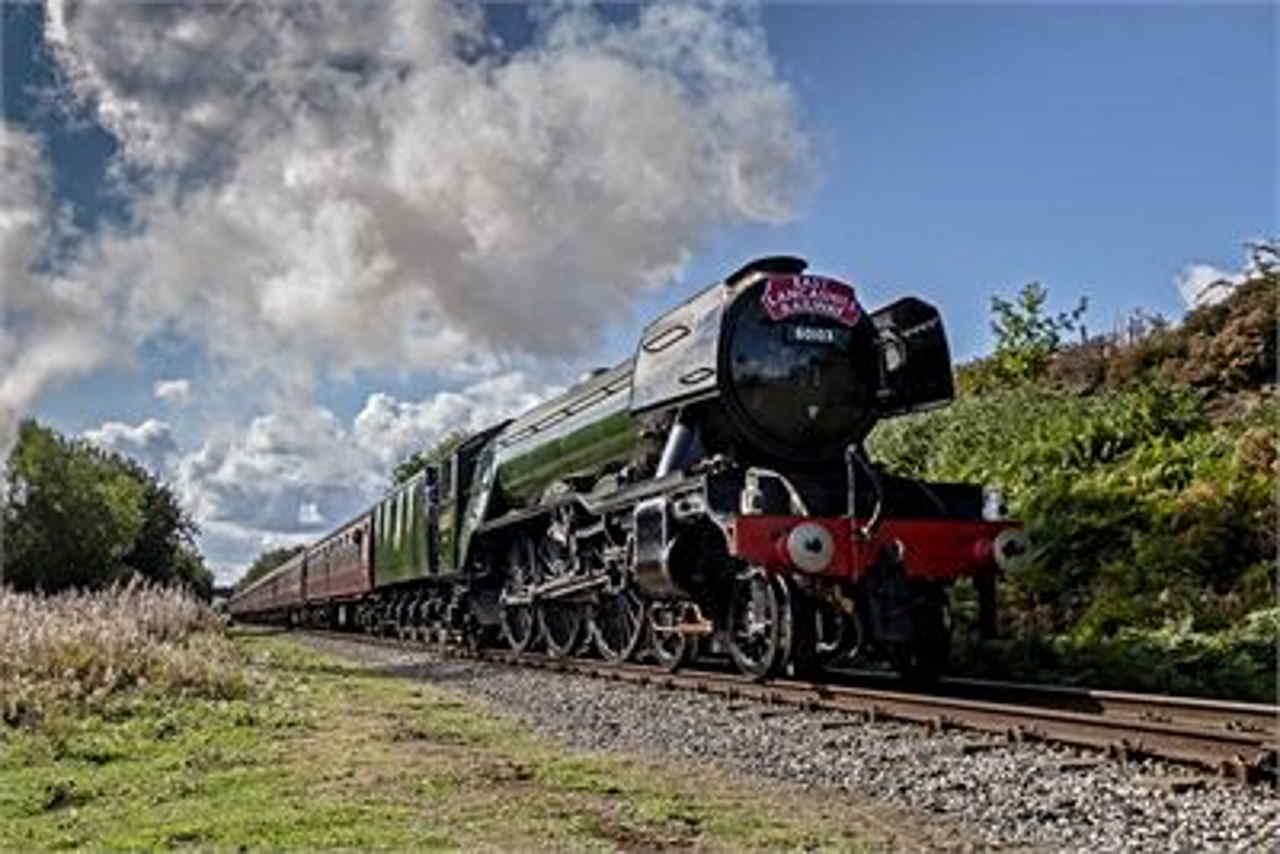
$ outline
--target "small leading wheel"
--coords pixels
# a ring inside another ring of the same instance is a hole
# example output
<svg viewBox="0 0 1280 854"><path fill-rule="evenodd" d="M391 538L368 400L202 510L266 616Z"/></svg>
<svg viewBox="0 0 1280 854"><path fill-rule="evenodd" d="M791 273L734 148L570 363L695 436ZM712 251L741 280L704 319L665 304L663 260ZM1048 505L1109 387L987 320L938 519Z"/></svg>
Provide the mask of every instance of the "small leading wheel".
<svg viewBox="0 0 1280 854"><path fill-rule="evenodd" d="M590 622L590 631L600 656L609 662L621 662L630 659L634 654L644 633L645 625L645 605L636 592L628 588L614 593L605 593L597 604Z"/></svg>
<svg viewBox="0 0 1280 854"><path fill-rule="evenodd" d="M861 619L855 614L848 614L823 603L815 609L816 630L815 635L815 662L818 667L825 667L833 664L850 662L863 652L865 644L865 633Z"/></svg>
<svg viewBox="0 0 1280 854"><path fill-rule="evenodd" d="M759 567L747 567L736 573L731 590L726 630L728 647L732 659L741 672L757 680L764 680L776 674L786 662L790 645L791 624L787 591L778 581Z"/></svg>
<svg viewBox="0 0 1280 854"><path fill-rule="evenodd" d="M658 665L672 672L689 663L696 657L698 646L696 639L681 633L678 629L680 608L678 604L666 602L653 602L647 608L647 624L649 639L649 649Z"/></svg>
<svg viewBox="0 0 1280 854"><path fill-rule="evenodd" d="M585 621L583 607L576 603L559 602L553 601L540 603L537 610L543 636L549 654L553 657L565 657L573 654L581 638Z"/></svg>
<svg viewBox="0 0 1280 854"><path fill-rule="evenodd" d="M413 635L414 639L423 645L429 642L429 624L431 617L431 598L423 596L415 605Z"/></svg>

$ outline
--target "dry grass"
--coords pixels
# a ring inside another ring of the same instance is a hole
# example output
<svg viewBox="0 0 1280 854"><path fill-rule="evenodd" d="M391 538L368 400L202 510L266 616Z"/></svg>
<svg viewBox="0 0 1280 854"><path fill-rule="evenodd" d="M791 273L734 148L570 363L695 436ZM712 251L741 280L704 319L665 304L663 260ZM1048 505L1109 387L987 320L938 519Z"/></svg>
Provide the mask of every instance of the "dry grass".
<svg viewBox="0 0 1280 854"><path fill-rule="evenodd" d="M51 713L96 711L121 692L136 690L227 699L245 696L250 686L240 657L223 634L217 616L186 592L158 587L135 580L98 593L73 592L50 596L17 593L0 587L0 720L11 725L39 726Z"/></svg>

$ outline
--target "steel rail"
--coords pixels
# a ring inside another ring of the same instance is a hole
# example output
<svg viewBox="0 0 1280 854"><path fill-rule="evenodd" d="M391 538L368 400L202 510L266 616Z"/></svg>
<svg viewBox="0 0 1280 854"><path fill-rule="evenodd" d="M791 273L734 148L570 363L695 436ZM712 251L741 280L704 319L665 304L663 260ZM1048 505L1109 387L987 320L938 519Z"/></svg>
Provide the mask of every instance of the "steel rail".
<svg viewBox="0 0 1280 854"><path fill-rule="evenodd" d="M953 727L1002 735L1013 741L1042 741L1099 750L1118 758L1150 756L1196 765L1234 779L1257 781L1266 777L1279 739L1276 708L1269 708L1269 728L1242 730L1227 725L1243 708L1262 716L1269 707L1238 703L1220 703L1223 716L1215 719L1216 725L1173 723L1132 714L1145 699L1143 695L1120 695L1127 702L1086 712L1047 708L1027 702L1015 703L959 698L943 694L910 692L781 679L759 684L744 677L698 671L671 673L654 666L552 658L536 654L484 653L484 659L724 696L860 715L864 720L899 720L925 725L936 731ZM1151 704L1155 709L1188 706L1205 715L1218 705L1214 701L1153 697ZM1028 700L1030 686L1017 686ZM1124 708L1130 714L1115 714L1115 708Z"/></svg>
<svg viewBox="0 0 1280 854"><path fill-rule="evenodd" d="M958 677L942 677L930 689L957 698L977 699L1024 705L1033 705L1118 718L1127 717L1138 720L1191 726L1218 727L1241 732L1274 733L1280 720L1280 706L1246 702L1115 691ZM881 672L846 670L831 670L834 675L862 682L886 682L896 678Z"/></svg>
<svg viewBox="0 0 1280 854"><path fill-rule="evenodd" d="M944 679L926 692L785 679L757 682L743 676L689 668L674 673L658 666L497 650L464 651L459 648L369 635L323 632L330 636L404 649L441 650L455 656L674 690L686 690L721 697L849 714L864 721L895 720L923 725L936 732L948 729L968 730L1001 736L1012 742L1044 742L1096 750L1118 759L1154 757L1199 767L1231 779L1250 782L1275 781L1280 731L1280 706L955 678Z"/></svg>

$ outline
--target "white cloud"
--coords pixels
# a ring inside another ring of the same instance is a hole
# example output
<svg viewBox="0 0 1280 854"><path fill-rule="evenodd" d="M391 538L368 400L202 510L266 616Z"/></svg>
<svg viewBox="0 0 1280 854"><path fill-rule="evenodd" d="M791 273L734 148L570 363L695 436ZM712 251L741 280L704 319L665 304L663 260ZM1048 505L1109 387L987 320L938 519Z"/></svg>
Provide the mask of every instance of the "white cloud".
<svg viewBox="0 0 1280 854"><path fill-rule="evenodd" d="M428 448L454 430L477 431L530 408L556 391L522 372L510 372L473 385L458 392L441 392L427 401L405 402L383 392L370 395L364 407L354 420L354 438L358 445L387 468L416 452Z"/></svg>
<svg viewBox="0 0 1280 854"><path fill-rule="evenodd" d="M56 210L52 195L50 167L38 139L0 120L0 283L0 421L0 461L6 459L16 437L19 418L44 390L54 383L90 370L117 351L106 331L111 312L104 311L95 293L59 277L36 272L49 261L50 248L73 231L65 212Z"/></svg>
<svg viewBox="0 0 1280 854"><path fill-rule="evenodd" d="M179 451L169 424L155 419L149 419L137 425L114 421L106 422L98 428L84 432L84 438L104 448L129 456L146 466L153 474L163 477L169 469Z"/></svg>
<svg viewBox="0 0 1280 854"><path fill-rule="evenodd" d="M206 531L201 543L212 564L227 566L250 562L265 542L288 543L309 539L367 508L389 486L393 464L428 446L455 429L479 430L526 410L556 391L522 373L513 372L417 402L403 401L384 393L371 394L349 430L329 411L320 407L292 408L254 418L244 429L228 428L219 431L195 451L183 456L173 469L179 497Z"/></svg>
<svg viewBox="0 0 1280 854"><path fill-rule="evenodd" d="M499 369L503 355L556 356L588 349L635 295L677 271L709 231L736 222L785 220L807 175L808 139L798 128L791 91L775 77L762 29L738 7L664 4L640 7L633 23L610 25L585 8L549 15L542 35L521 51L499 55L474 49L487 43L478 6L448 2L311 3L220 6L105 2L50 3L48 35L77 95L120 140L123 161L150 173L158 190L133 199L138 228L104 238L83 256L78 273L125 306L134 339L167 322L244 372L269 370L283 388L306 391L320 373L407 367L467 376Z"/></svg>
<svg viewBox="0 0 1280 854"><path fill-rule="evenodd" d="M324 525L327 521L320 512L317 504L313 502L303 502L300 506L298 516L298 520L299 524L311 528Z"/></svg>
<svg viewBox="0 0 1280 854"><path fill-rule="evenodd" d="M191 400L191 385L189 380L183 379L157 381L154 385L154 397L176 406L183 407L189 404Z"/></svg>
<svg viewBox="0 0 1280 854"><path fill-rule="evenodd" d="M1232 273L1207 264L1189 264L1175 277L1175 283L1184 302L1188 308L1215 304L1226 299L1234 288L1245 281L1246 277L1244 273Z"/></svg>
<svg viewBox="0 0 1280 854"><path fill-rule="evenodd" d="M47 384L118 357L157 334L175 335L209 357L210 380L201 399L252 386L256 397L235 403L271 413L194 438L171 472L199 524L212 566L247 560L265 543L306 537L364 507L384 486L389 465L455 427L478 428L528 406L546 391L539 376L597 344L602 329L626 316L634 299L676 273L709 234L732 224L785 221L810 183L810 140L800 127L791 90L777 78L756 13L727 3L628 6L633 20L610 24L588 8L550 7L531 43L516 50L496 49L478 4L464 0L207 4L49 0L46 33L75 100L87 106L119 144L112 171L129 206L130 224L83 235L49 271L34 272L52 235L66 232L66 218L52 207L48 168L33 140L5 130L0 191L0 314L0 419L28 408ZM313 402L316 382L365 370L431 375L466 386L417 403L375 393L349 426ZM184 406L192 390L170 379L152 389L158 399ZM103 442L127 443L127 431L103 426Z"/></svg>
<svg viewBox="0 0 1280 854"><path fill-rule="evenodd" d="M215 574L216 583L220 585L232 583L241 577L249 564L257 555L266 550L306 543L311 538L308 534L278 535L243 529L237 526L218 523L207 523L202 526L201 547L206 559L206 564Z"/></svg>
<svg viewBox="0 0 1280 854"><path fill-rule="evenodd" d="M262 533L285 534L318 533L316 520L341 518L372 498L386 482L385 474L377 470L372 459L355 447L348 433L328 409L314 407L258 416L243 431L225 430L207 440L200 449L181 458L176 474L180 496L198 521L223 523Z"/></svg>

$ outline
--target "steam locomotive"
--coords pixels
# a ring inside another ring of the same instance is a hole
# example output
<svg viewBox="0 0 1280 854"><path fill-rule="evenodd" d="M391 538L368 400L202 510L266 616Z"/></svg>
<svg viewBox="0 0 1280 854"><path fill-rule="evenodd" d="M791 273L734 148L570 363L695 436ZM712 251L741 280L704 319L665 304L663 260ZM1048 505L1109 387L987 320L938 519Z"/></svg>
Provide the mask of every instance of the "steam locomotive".
<svg viewBox="0 0 1280 854"><path fill-rule="evenodd" d="M1019 524L1004 517L998 492L979 485L928 482L889 475L868 458L864 441L877 421L942 405L953 397L951 356L936 308L910 296L868 313L848 283L807 273L804 259L780 255L753 261L658 318L643 331L633 359L591 373L561 395L469 438L443 459L395 488L370 509L241 592L229 604L233 616L310 625L347 626L423 638L459 633L469 642L568 655L590 648L614 662L647 655L673 669L701 654L722 654L754 679L806 672L865 647L877 649L905 674L929 677L945 667L948 643L948 587L959 578L971 578L977 590L981 629L995 632L995 575L1026 552Z"/></svg>

